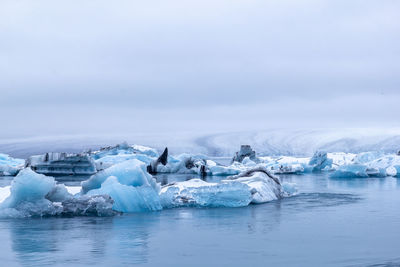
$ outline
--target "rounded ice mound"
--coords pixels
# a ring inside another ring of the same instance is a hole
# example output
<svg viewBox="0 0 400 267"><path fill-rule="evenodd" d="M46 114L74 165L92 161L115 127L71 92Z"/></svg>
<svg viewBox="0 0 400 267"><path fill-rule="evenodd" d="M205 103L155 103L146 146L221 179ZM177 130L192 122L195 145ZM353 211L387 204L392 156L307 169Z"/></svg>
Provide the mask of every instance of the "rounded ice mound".
<svg viewBox="0 0 400 267"><path fill-rule="evenodd" d="M136 186L121 184L118 178L114 176L110 176L102 183L100 188L91 190L86 194L90 196L103 195L108 195L112 198L114 202L113 206L113 210L121 212L132 212L155 211L162 209L159 196L155 189L149 185L144 185Z"/></svg>
<svg viewBox="0 0 400 267"><path fill-rule="evenodd" d="M147 168L145 163L136 159L132 159L119 163L108 168L93 175L87 180L81 183L82 187L82 193L84 194L91 190L100 188L102 184L107 178L111 176L115 176L119 183L123 185L134 186L132 187L143 186L150 186L158 193L160 189L159 183L158 185L155 179L147 172Z"/></svg>
<svg viewBox="0 0 400 267"><path fill-rule="evenodd" d="M19 172L12 182L10 192L11 190L11 195L1 203L1 207L13 208L17 206L23 202L33 202L41 200L44 200L46 195L57 185L53 177L48 177L44 175L36 173L29 168L25 168Z"/></svg>

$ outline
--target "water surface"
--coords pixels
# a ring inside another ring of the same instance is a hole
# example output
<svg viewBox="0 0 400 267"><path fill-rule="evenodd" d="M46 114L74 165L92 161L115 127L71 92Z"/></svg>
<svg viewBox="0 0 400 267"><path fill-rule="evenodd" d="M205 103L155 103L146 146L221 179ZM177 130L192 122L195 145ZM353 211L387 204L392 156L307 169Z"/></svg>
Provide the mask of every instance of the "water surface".
<svg viewBox="0 0 400 267"><path fill-rule="evenodd" d="M309 174L296 176L290 175L280 177L285 181L297 183L299 191L297 196L268 203L241 208L181 208L148 213L130 214L109 218L54 218L32 219L0 219L0 260L3 266L47 266L64 265L79 266L86 265L109 266L123 265L164 266L220 266L224 265L241 266L400 266L400 181L396 178L332 179L324 175ZM168 182L193 178L185 175L157 176L160 182ZM57 179L70 185L77 185L83 177L78 179L74 177L58 177ZM9 184L10 178L1 178L0 187Z"/></svg>

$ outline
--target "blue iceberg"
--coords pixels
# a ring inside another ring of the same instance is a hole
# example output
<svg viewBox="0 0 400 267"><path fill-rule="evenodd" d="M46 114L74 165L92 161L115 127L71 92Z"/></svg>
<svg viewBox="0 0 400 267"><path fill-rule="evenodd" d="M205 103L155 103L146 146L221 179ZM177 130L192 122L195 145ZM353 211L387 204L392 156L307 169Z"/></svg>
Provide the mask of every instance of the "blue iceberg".
<svg viewBox="0 0 400 267"><path fill-rule="evenodd" d="M367 166L360 164L352 164L348 165L339 166L339 168L331 174L332 179L333 178L355 178L359 177L363 178L368 177L367 170Z"/></svg>
<svg viewBox="0 0 400 267"><path fill-rule="evenodd" d="M0 176L13 176L17 174L19 170L21 170L23 167L25 163L25 161L26 160L13 158L8 155L0 153Z"/></svg>
<svg viewBox="0 0 400 267"><path fill-rule="evenodd" d="M37 174L29 168L25 168L19 172L12 182L9 196L4 201L0 203L0 217L32 217L55 216L110 216L116 213L112 210L113 200L108 196L101 195L99 196L74 196L67 191L64 185L57 185L53 177L49 177L41 174Z"/></svg>

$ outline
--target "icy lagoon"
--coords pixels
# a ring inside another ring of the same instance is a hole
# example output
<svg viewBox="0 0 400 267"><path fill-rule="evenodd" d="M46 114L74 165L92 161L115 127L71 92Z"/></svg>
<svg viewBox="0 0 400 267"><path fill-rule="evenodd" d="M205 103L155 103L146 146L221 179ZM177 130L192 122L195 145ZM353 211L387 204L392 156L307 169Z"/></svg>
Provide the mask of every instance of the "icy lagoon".
<svg viewBox="0 0 400 267"><path fill-rule="evenodd" d="M22 265L27 266L61 265L65 264L73 266L86 265L116 266L114 265L174 266L178 263L182 266L220 266L227 264L235 266L366 266L379 264L383 266L400 265L400 211L400 179L392 177L377 178L330 178L328 173L320 174L280 175L281 181L297 183L298 195L262 204L238 208L179 208L109 217L38 218L0 219L0 260L4 266ZM193 175L177 174L156 175L158 181L162 183L193 178ZM56 179L70 186L78 186L84 178L59 177ZM11 184L11 177L1 177L0 182L1 187ZM222 178L206 177L215 181Z"/></svg>

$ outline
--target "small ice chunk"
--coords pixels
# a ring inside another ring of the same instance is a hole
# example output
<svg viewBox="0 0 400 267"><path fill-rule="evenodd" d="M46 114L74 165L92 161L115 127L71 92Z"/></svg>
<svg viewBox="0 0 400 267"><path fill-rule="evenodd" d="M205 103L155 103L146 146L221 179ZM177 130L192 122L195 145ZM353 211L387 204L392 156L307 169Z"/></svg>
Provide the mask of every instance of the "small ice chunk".
<svg viewBox="0 0 400 267"><path fill-rule="evenodd" d="M309 163L309 165L313 167L312 171L316 172L317 171L326 170L332 167L333 160L329 158L327 152L323 151L317 151L310 160Z"/></svg>
<svg viewBox="0 0 400 267"><path fill-rule="evenodd" d="M0 153L0 176L13 176L17 174L20 169L22 169L25 163L25 161L26 160L13 158L8 155Z"/></svg>

